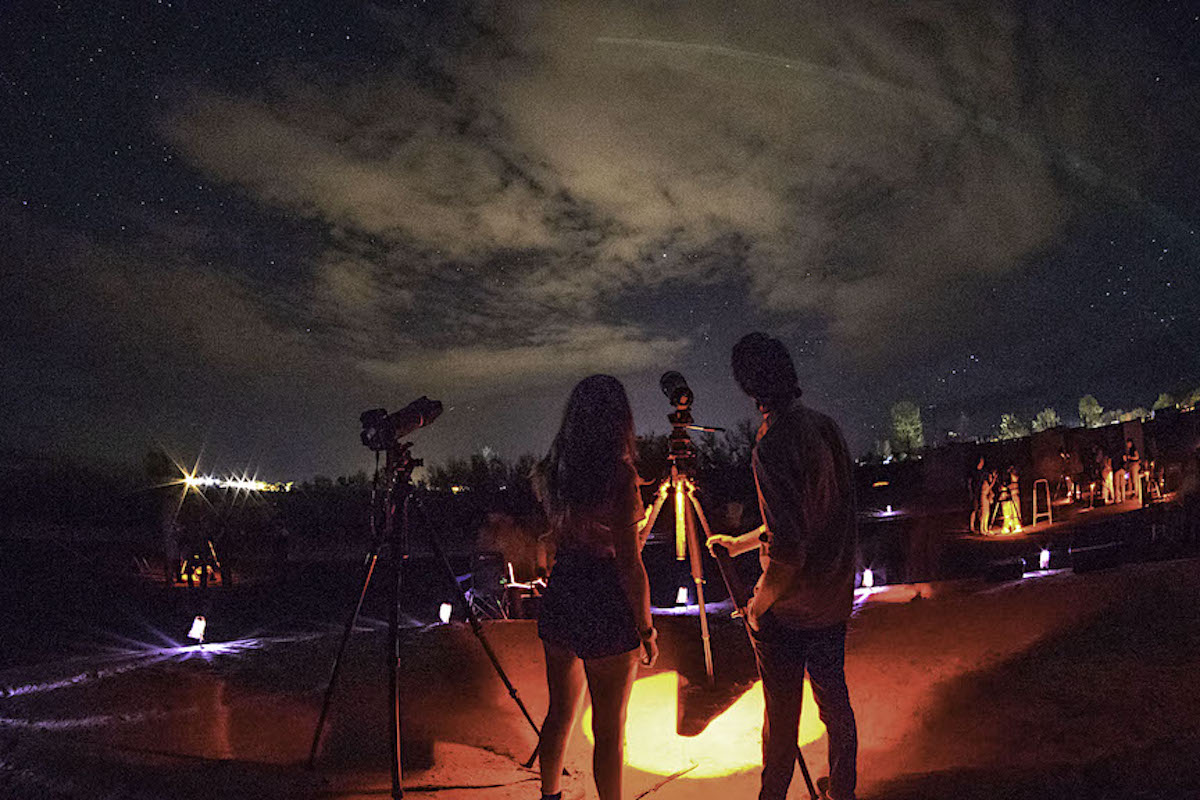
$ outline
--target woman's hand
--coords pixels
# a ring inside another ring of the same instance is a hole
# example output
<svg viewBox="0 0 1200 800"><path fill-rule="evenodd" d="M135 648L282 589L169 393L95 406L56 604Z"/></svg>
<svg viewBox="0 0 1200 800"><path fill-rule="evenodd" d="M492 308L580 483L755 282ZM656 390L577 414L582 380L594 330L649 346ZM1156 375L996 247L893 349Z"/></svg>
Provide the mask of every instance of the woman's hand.
<svg viewBox="0 0 1200 800"><path fill-rule="evenodd" d="M641 662L643 666L649 667L653 667L657 660L659 652L657 642L657 630L651 626L648 633L644 631L641 633L642 643L642 651Z"/></svg>

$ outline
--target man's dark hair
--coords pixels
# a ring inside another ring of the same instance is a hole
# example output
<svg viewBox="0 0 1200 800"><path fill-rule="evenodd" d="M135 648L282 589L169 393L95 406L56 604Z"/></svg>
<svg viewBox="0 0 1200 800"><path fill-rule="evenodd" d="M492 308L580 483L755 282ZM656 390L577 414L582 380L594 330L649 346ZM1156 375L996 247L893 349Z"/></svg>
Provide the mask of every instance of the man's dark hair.
<svg viewBox="0 0 1200 800"><path fill-rule="evenodd" d="M735 379L742 390L762 405L767 405L799 396L798 380L791 357L783 343L761 332L754 332L742 337L734 346L731 358L731 366Z"/></svg>

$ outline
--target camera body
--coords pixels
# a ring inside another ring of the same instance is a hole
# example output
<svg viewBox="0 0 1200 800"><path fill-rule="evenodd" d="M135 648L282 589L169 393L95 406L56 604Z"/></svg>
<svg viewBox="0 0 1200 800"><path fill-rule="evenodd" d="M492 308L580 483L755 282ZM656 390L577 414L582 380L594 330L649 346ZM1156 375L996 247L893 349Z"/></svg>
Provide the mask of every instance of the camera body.
<svg viewBox="0 0 1200 800"><path fill-rule="evenodd" d="M399 443L402 438L433 421L442 413L443 407L441 402L422 396L398 411L389 415L385 409L373 409L362 412L359 419L362 425L361 440L364 445L373 451L385 451Z"/></svg>

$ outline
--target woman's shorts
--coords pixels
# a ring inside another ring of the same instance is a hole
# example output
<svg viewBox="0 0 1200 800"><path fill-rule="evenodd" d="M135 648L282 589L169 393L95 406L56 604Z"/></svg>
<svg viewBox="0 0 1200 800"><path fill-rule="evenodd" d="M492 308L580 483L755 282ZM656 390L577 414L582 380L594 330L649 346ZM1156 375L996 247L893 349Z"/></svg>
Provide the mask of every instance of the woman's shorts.
<svg viewBox="0 0 1200 800"><path fill-rule="evenodd" d="M641 643L635 619L621 585L615 559L580 555L561 552L556 560L541 603L538 624L539 635L541 639L569 650L581 659L593 659L625 653L639 648Z"/></svg>

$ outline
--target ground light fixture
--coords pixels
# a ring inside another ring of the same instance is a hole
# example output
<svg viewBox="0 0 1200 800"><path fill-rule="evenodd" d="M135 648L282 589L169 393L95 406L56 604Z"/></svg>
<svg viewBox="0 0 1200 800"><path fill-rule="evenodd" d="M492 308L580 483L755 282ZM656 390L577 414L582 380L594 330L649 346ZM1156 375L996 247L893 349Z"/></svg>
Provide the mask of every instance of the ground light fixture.
<svg viewBox="0 0 1200 800"><path fill-rule="evenodd" d="M205 617L201 615L197 615L193 621L187 637L195 640L199 643L203 643L206 627L206 621Z"/></svg>

